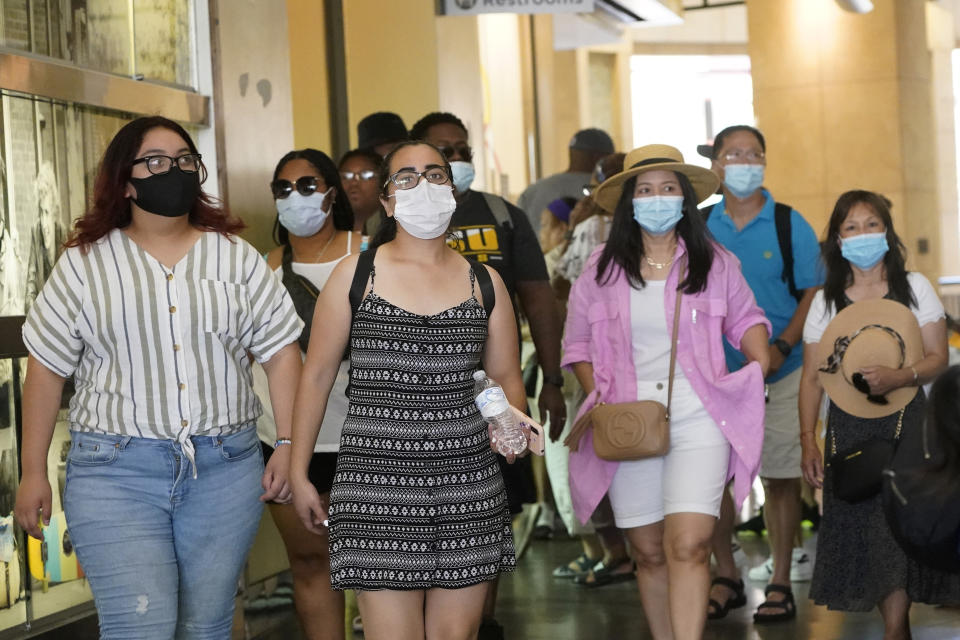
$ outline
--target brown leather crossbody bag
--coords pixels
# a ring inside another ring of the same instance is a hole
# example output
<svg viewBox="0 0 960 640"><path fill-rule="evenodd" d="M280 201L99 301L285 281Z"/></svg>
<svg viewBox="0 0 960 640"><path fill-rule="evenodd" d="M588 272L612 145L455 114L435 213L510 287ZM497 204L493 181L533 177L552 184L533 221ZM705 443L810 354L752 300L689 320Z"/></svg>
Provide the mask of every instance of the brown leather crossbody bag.
<svg viewBox="0 0 960 640"><path fill-rule="evenodd" d="M595 454L602 459L613 461L633 460L666 455L670 445L670 409L676 360L677 336L682 292L678 289L672 331L667 406L652 400L608 404L601 402L586 413L575 423L564 443L572 451L576 451L588 427L593 426L593 446Z"/></svg>

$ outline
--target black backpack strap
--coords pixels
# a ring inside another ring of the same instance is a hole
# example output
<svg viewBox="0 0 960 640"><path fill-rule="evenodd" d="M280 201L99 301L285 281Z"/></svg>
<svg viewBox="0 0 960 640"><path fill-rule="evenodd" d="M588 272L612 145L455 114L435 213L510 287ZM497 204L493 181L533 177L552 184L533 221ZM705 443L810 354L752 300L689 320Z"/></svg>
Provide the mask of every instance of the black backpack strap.
<svg viewBox="0 0 960 640"><path fill-rule="evenodd" d="M483 265L477 261L467 259L471 264L476 280L479 286L483 301L483 306L489 319L494 308L496 300L494 287L489 273Z"/></svg>
<svg viewBox="0 0 960 640"><path fill-rule="evenodd" d="M782 279L787 283L791 295L799 301L803 294L796 287L794 271L794 259L792 243L792 231L791 226L792 206L776 201L774 210L776 232L783 265Z"/></svg>
<svg viewBox="0 0 960 640"><path fill-rule="evenodd" d="M373 268L374 260L377 248L375 247L359 253L359 256L349 294L352 314L355 314L363 299L369 277Z"/></svg>

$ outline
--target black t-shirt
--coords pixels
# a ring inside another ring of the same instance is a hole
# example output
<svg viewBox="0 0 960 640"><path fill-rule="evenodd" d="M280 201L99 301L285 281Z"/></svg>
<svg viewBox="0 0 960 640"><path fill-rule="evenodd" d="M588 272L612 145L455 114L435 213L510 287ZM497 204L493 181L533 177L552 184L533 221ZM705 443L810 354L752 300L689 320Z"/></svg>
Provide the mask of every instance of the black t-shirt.
<svg viewBox="0 0 960 640"><path fill-rule="evenodd" d="M450 246L463 255L494 268L502 278L512 299L516 294L516 283L526 281L548 281L548 273L543 254L536 236L525 213L514 205L504 201L512 222L509 228L499 226L482 193L469 189L460 201L452 219L450 232L453 237L449 242Z"/></svg>

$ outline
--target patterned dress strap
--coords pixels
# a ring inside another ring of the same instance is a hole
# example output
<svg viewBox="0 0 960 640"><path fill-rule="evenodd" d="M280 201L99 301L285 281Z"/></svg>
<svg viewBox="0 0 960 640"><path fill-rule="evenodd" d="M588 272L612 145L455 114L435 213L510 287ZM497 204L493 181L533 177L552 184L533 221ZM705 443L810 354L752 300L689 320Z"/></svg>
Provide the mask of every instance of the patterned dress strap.
<svg viewBox="0 0 960 640"><path fill-rule="evenodd" d="M475 287L476 277L473 265L471 263L469 271L469 275L471 287L471 297L475 298Z"/></svg>

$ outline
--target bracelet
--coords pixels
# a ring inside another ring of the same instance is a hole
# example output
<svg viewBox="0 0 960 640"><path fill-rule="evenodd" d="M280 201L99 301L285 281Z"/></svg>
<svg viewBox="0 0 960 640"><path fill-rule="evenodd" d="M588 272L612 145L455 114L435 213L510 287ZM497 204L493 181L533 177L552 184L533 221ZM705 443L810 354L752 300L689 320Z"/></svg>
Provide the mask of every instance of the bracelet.
<svg viewBox="0 0 960 640"><path fill-rule="evenodd" d="M278 438L274 443L274 449L275 449L282 445L292 445L292 440L288 438Z"/></svg>
<svg viewBox="0 0 960 640"><path fill-rule="evenodd" d="M912 370L913 374L913 385L915 386L919 386L919 376L917 371L913 365L909 368Z"/></svg>

